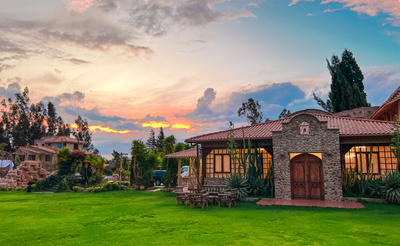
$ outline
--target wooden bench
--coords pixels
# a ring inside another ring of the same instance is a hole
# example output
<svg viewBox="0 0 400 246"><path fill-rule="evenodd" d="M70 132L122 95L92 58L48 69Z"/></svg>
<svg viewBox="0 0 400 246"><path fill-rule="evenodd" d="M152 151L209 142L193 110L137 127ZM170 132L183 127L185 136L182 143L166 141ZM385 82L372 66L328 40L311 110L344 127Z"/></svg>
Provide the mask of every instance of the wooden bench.
<svg viewBox="0 0 400 246"><path fill-rule="evenodd" d="M229 192L222 193L218 194L218 203L219 207L224 204L225 204L230 207L232 207L231 206L233 202L236 207L236 201L237 189L231 189L231 191Z"/></svg>
<svg viewBox="0 0 400 246"><path fill-rule="evenodd" d="M191 193L187 194L189 195L190 208L192 208L194 206L201 205L201 206L203 209L205 205L208 206L208 194L206 193L201 192L199 193Z"/></svg>
<svg viewBox="0 0 400 246"><path fill-rule="evenodd" d="M218 199L218 194L223 193L226 191L224 190L228 187L225 185L204 185L203 187L205 191L205 192L209 194L208 199L211 204L215 201L219 200Z"/></svg>

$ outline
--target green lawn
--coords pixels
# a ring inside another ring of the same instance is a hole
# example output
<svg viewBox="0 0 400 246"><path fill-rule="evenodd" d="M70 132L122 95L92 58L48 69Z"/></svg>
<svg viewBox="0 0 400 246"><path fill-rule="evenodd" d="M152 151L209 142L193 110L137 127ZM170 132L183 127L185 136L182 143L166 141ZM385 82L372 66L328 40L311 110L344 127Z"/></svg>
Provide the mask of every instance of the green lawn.
<svg viewBox="0 0 400 246"><path fill-rule="evenodd" d="M213 206L204 209L198 208L192 209L188 206L176 205L174 194L167 192L120 191L101 193L83 193L33 194L14 192L0 192L0 245L169 245L339 245L400 245L400 206L364 203L365 209L353 210L348 209L275 206L257 207L254 202L240 202L233 208Z"/></svg>

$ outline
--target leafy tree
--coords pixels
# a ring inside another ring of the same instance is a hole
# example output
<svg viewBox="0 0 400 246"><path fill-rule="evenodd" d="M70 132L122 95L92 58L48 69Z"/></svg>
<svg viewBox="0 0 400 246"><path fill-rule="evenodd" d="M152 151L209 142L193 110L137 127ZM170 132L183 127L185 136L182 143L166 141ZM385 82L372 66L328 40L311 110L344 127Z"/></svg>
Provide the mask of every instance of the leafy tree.
<svg viewBox="0 0 400 246"><path fill-rule="evenodd" d="M92 134L90 131L87 119L83 119L79 114L78 116L75 120L75 124L77 125L77 129L73 129L72 133L75 137L77 139L84 141L83 148L85 150L92 153L96 151L98 154L98 150L93 146L92 141Z"/></svg>
<svg viewBox="0 0 400 246"><path fill-rule="evenodd" d="M174 149L175 147L175 152L178 152L189 149L192 147L188 144L183 143L179 142L175 145Z"/></svg>
<svg viewBox="0 0 400 246"><path fill-rule="evenodd" d="M391 134L392 138L392 143L389 145L392 147L392 151L395 156L397 160L397 167L396 169L399 173L400 171L400 125L399 116L397 115L394 116L393 125L393 129L392 127L393 133Z"/></svg>
<svg viewBox="0 0 400 246"><path fill-rule="evenodd" d="M113 156L112 162L114 163L116 169L117 168L118 168L120 164L121 159L120 157L120 153L116 152L118 151L113 150L112 156Z"/></svg>
<svg viewBox="0 0 400 246"><path fill-rule="evenodd" d="M161 126L160 131L157 137L156 144L157 148L159 152L163 152L163 142L165 138L165 135L162 127Z"/></svg>
<svg viewBox="0 0 400 246"><path fill-rule="evenodd" d="M364 90L364 86L363 81L364 77L351 51L345 49L342 55L342 59L335 55L332 56L331 61L327 60L327 66L332 78L331 86L331 91L329 94L329 98L326 103L320 98L313 94L314 98L321 107L328 112L335 113L343 111L371 105L367 102L367 96Z"/></svg>
<svg viewBox="0 0 400 246"><path fill-rule="evenodd" d="M157 142L155 137L155 133L153 129L151 129L149 138L146 142L147 147L151 149L156 148L157 148Z"/></svg>
<svg viewBox="0 0 400 246"><path fill-rule="evenodd" d="M140 138L139 140L134 140L132 141L131 154L134 161L133 165L131 168L131 173L133 173L133 175L131 175L130 182L133 183L133 181L139 180L137 179L137 171L136 162L138 157L142 155L145 149L145 145Z"/></svg>
<svg viewBox="0 0 400 246"><path fill-rule="evenodd" d="M252 125L255 124L263 122L263 117L262 112L258 112L261 110L261 106L258 101L254 101L254 99L253 98L249 98L247 102L243 102L241 107L239 108L238 112L238 116L243 118L245 116L248 122L252 124Z"/></svg>
<svg viewBox="0 0 400 246"><path fill-rule="evenodd" d="M291 113L289 109L288 111L285 107L285 109L283 109L279 116L279 119L288 117L288 115L289 117Z"/></svg>
<svg viewBox="0 0 400 246"><path fill-rule="evenodd" d="M33 145L35 139L43 137L46 129L44 125L44 120L47 113L46 109L44 107L42 102L30 105L29 90L26 86L23 91L15 94L15 99L8 98L7 100L4 99L1 103L3 107L2 112L3 113L2 118L3 132L2 136L9 144L11 139L13 148L24 146L28 143Z"/></svg>
<svg viewBox="0 0 400 246"><path fill-rule="evenodd" d="M56 109L54 105L54 104L49 101L47 109L48 113L47 124L48 122L48 128L47 135L50 136L55 136L57 131L57 126L56 128L57 120L57 116Z"/></svg>
<svg viewBox="0 0 400 246"><path fill-rule="evenodd" d="M165 155L167 155L175 152L175 148L176 140L174 136L175 135L171 135L163 140L164 151ZM170 172L172 171L170 170L169 169L169 158L167 158L167 173Z"/></svg>

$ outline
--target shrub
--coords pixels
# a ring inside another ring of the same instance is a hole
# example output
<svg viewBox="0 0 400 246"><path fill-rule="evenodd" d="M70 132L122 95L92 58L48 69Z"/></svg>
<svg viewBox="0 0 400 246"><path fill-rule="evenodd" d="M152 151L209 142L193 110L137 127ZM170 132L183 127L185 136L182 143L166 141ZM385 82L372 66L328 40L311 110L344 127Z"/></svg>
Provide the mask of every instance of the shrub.
<svg viewBox="0 0 400 246"><path fill-rule="evenodd" d="M32 185L31 186L32 190L35 191L36 191L37 186L38 185L34 184Z"/></svg>
<svg viewBox="0 0 400 246"><path fill-rule="evenodd" d="M85 189L82 187L80 187L79 190L81 192L83 192Z"/></svg>
<svg viewBox="0 0 400 246"><path fill-rule="evenodd" d="M10 187L9 186L8 191L12 191L13 189L14 188Z"/></svg>
<svg viewBox="0 0 400 246"><path fill-rule="evenodd" d="M106 192L107 190L105 188L101 188L101 192Z"/></svg>
<svg viewBox="0 0 400 246"><path fill-rule="evenodd" d="M52 188L58 185L62 180L61 176L55 175L53 175L47 178L42 181L43 183L42 182L43 186L43 189L47 189Z"/></svg>
<svg viewBox="0 0 400 246"><path fill-rule="evenodd" d="M112 176L113 172L105 169L103 171L103 175L108 176Z"/></svg>
<svg viewBox="0 0 400 246"><path fill-rule="evenodd" d="M119 190L119 185L114 183L112 185L112 189L113 191L118 190Z"/></svg>
<svg viewBox="0 0 400 246"><path fill-rule="evenodd" d="M22 187L18 187L14 190L19 191L23 191L23 188Z"/></svg>
<svg viewBox="0 0 400 246"><path fill-rule="evenodd" d="M251 178L253 179L249 179L250 192L254 194L255 195L259 195L262 190L264 186L264 181L261 179L255 178Z"/></svg>
<svg viewBox="0 0 400 246"><path fill-rule="evenodd" d="M87 190L86 191L90 193L94 191L94 188L87 188Z"/></svg>
<svg viewBox="0 0 400 246"><path fill-rule="evenodd" d="M80 187L76 186L75 186L71 189L75 192L78 192L80 189Z"/></svg>
<svg viewBox="0 0 400 246"><path fill-rule="evenodd" d="M23 187L22 189L23 191L27 191L27 187Z"/></svg>
<svg viewBox="0 0 400 246"><path fill-rule="evenodd" d="M43 180L38 180L35 184L35 191L40 191L44 190Z"/></svg>
<svg viewBox="0 0 400 246"><path fill-rule="evenodd" d="M71 191L68 185L68 181L64 178L56 187L56 191L59 192L64 192Z"/></svg>
<svg viewBox="0 0 400 246"><path fill-rule="evenodd" d="M3 187L2 186L1 191L7 191L7 188Z"/></svg>
<svg viewBox="0 0 400 246"><path fill-rule="evenodd" d="M379 179L371 180L369 183L368 190L371 196L378 198L381 198L383 194L382 193L382 178L377 178Z"/></svg>
<svg viewBox="0 0 400 246"><path fill-rule="evenodd" d="M237 198L240 200L242 200L247 197L249 193L249 189L248 180L244 178L241 174L231 174L231 175L223 180L223 184L228 186L228 190L236 188L237 190Z"/></svg>
<svg viewBox="0 0 400 246"><path fill-rule="evenodd" d="M95 187L93 191L95 192L93 193L97 193L102 192L102 188L100 187Z"/></svg>
<svg viewBox="0 0 400 246"><path fill-rule="evenodd" d="M103 188L107 191L119 190L119 185L112 183L108 183L106 184L101 188Z"/></svg>
<svg viewBox="0 0 400 246"><path fill-rule="evenodd" d="M399 204L400 204L400 172L394 172L392 173L388 173L384 176L383 177L381 190L384 197L387 201L392 203Z"/></svg>

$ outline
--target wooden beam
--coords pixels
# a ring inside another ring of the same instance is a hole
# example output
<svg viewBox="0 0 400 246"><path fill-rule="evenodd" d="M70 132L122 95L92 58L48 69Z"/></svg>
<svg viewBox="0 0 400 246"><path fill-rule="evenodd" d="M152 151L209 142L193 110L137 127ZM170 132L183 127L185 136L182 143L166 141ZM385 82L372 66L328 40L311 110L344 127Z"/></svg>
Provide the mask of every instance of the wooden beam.
<svg viewBox="0 0 400 246"><path fill-rule="evenodd" d="M182 159L180 158L178 158L178 186L182 186L182 182L181 171L181 163Z"/></svg>

